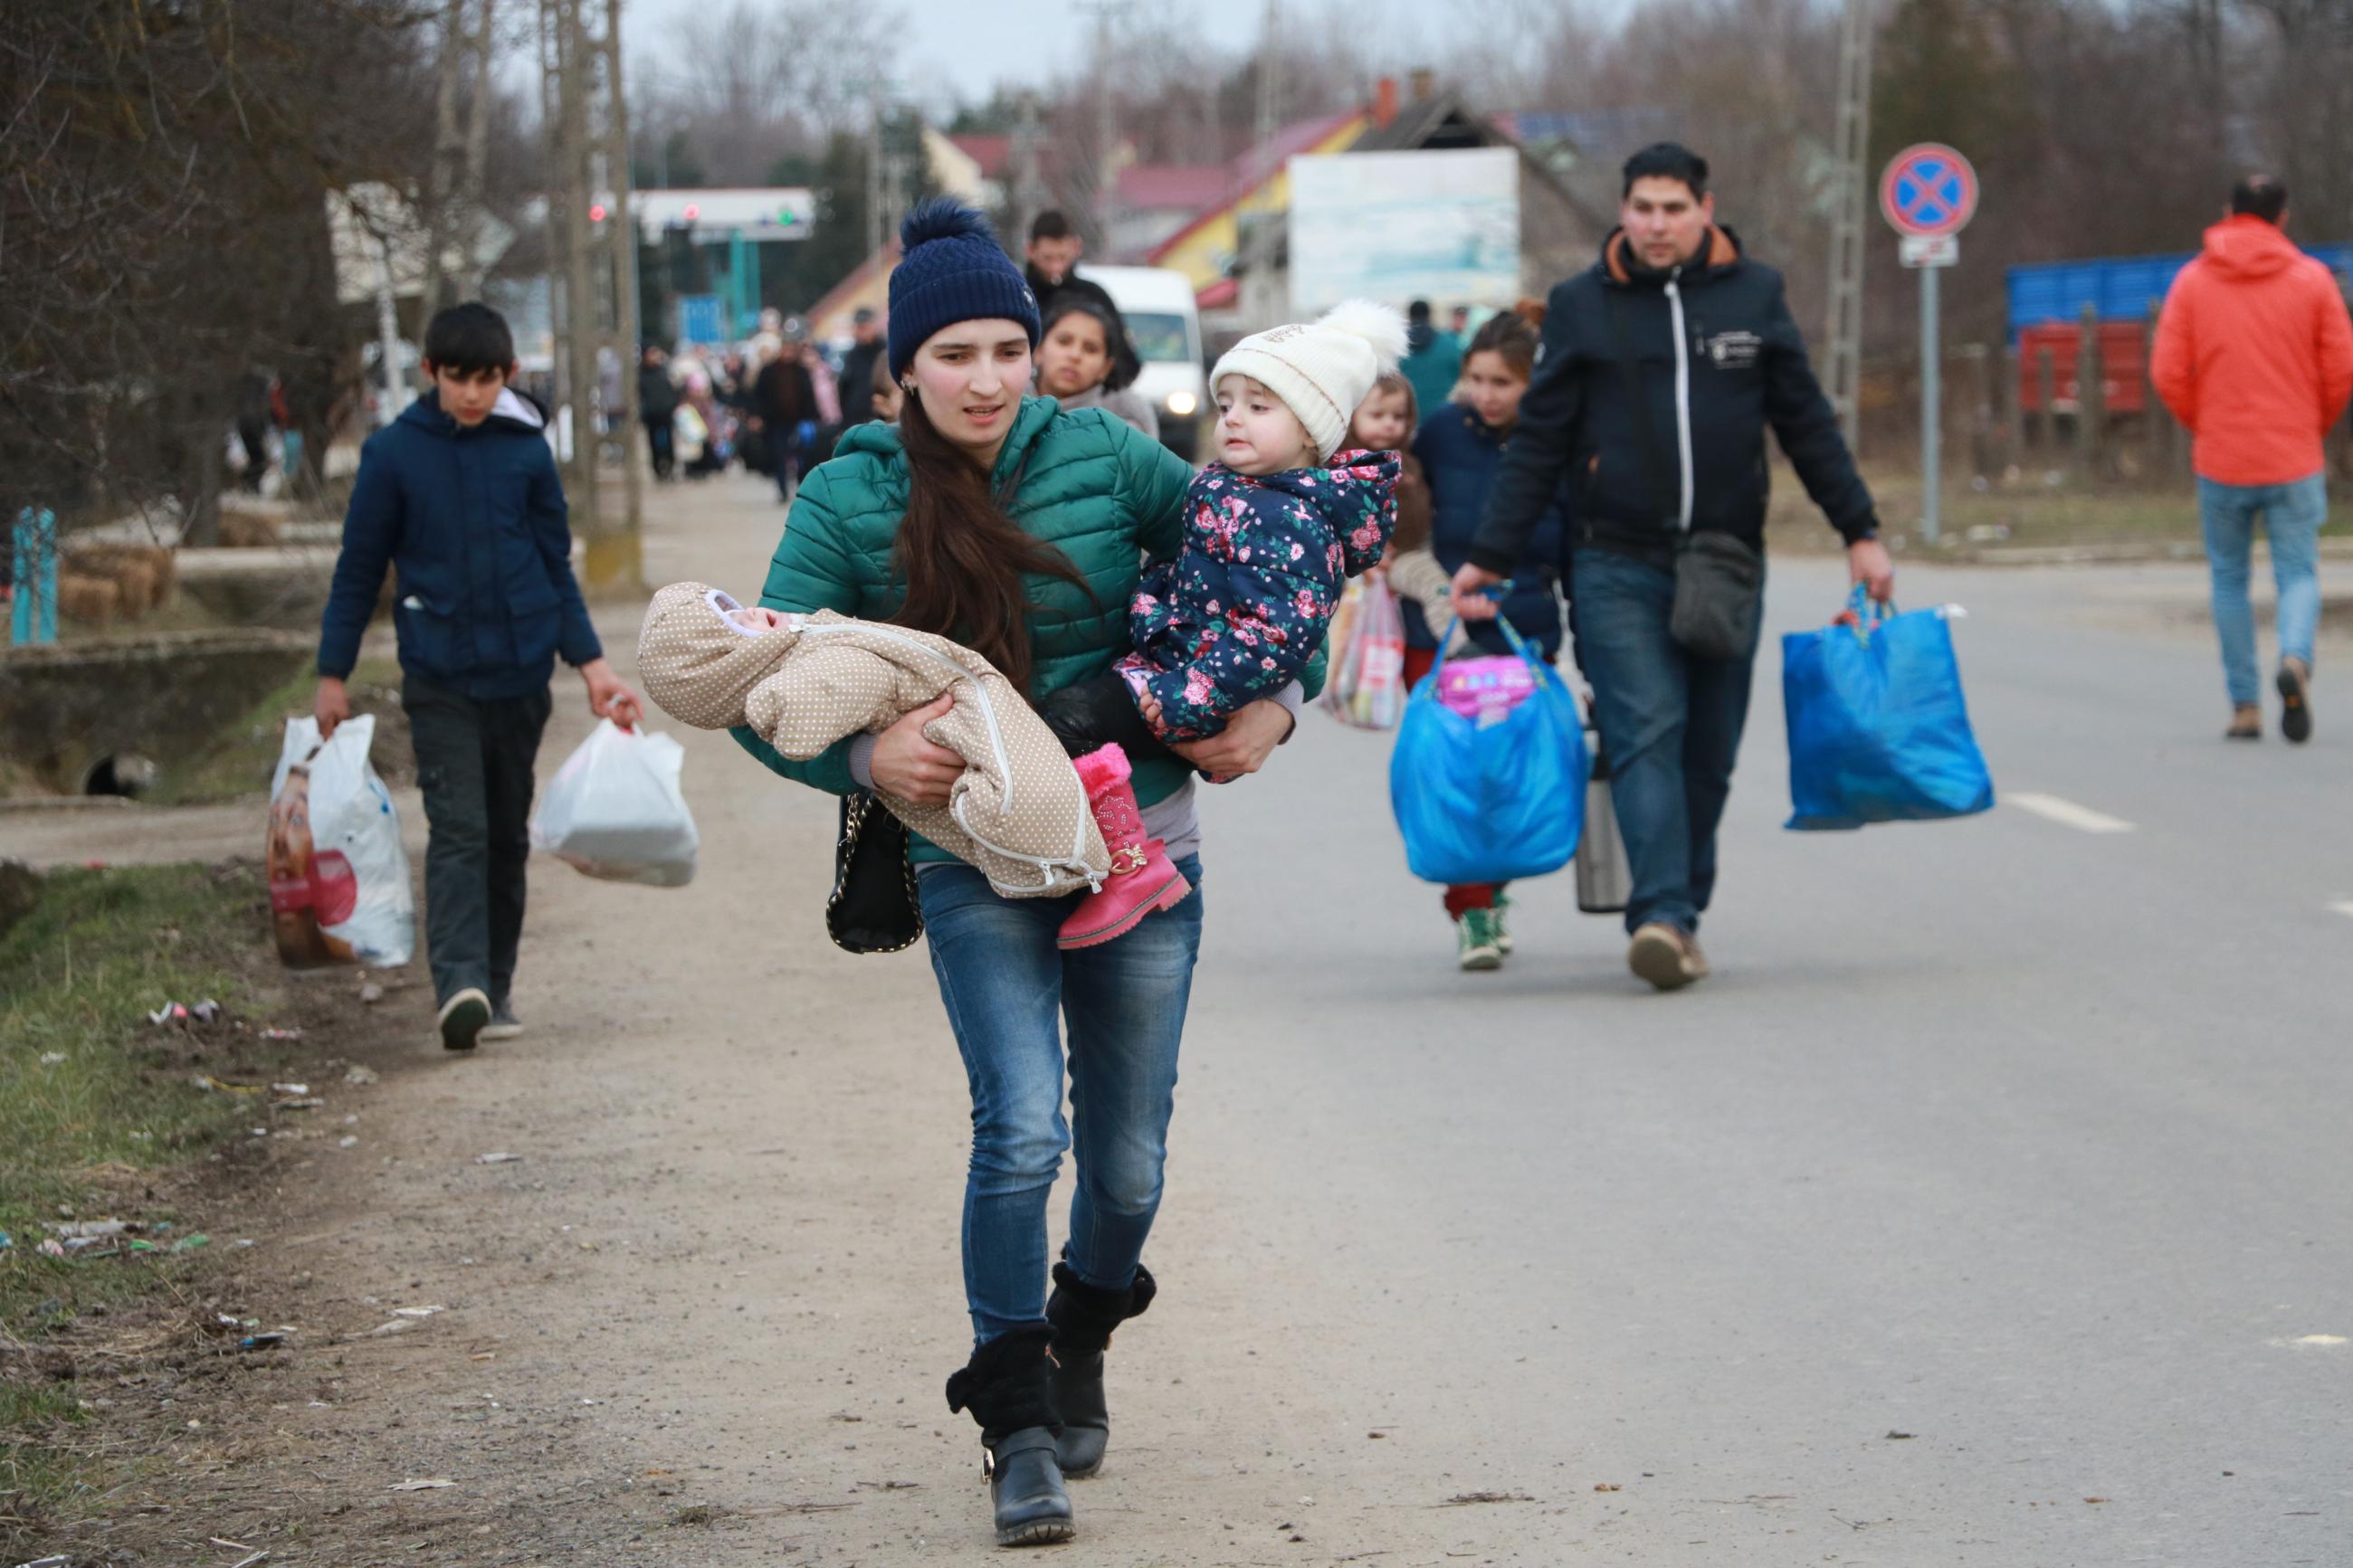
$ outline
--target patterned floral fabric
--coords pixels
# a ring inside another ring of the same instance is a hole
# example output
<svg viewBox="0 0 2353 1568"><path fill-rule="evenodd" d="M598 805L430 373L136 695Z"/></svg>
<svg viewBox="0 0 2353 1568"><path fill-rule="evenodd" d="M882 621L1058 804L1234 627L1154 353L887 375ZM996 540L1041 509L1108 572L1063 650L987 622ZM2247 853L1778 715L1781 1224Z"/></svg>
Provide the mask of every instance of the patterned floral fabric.
<svg viewBox="0 0 2353 1568"><path fill-rule="evenodd" d="M1140 698L1156 700L1161 710L1155 730L1165 742L1192 741L1218 733L1233 712L1289 685L1322 647L1345 581L1377 564L1395 528L1398 459L1395 454L1345 450L1325 466L1250 478L1214 463L1195 478L1187 492L1185 540L1177 560L1147 572L1130 606L1134 651L1116 666Z"/></svg>

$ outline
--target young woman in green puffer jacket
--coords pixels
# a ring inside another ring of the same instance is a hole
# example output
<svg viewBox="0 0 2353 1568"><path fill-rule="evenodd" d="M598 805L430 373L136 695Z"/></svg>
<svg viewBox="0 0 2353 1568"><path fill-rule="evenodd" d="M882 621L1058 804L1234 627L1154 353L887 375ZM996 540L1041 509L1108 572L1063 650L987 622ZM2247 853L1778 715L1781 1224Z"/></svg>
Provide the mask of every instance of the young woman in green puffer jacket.
<svg viewBox="0 0 2353 1568"><path fill-rule="evenodd" d="M1004 900L978 871L918 841L918 896L934 971L973 1090L974 1142L963 1213L964 1270L975 1348L947 1385L951 1409L970 1409L987 1446L998 1542L1008 1545L1070 1539L1075 1528L1062 1474L1092 1474L1107 1440L1103 1353L1114 1327L1145 1310L1156 1287L1139 1259L1157 1207L1180 1039L1203 921L1193 777L1255 773L1291 731L1302 689L1240 710L1219 736L1134 763L1133 785L1149 837L1160 838L1195 892L1114 942L1064 952L1056 936L1074 900ZM858 426L801 485L760 603L784 612L834 611L944 635L981 653L1032 700L1104 673L1129 648L1128 609L1144 558L1171 559L1179 546L1189 465L1101 410L1063 411L1050 399L1024 397L1040 331L1037 300L976 214L937 201L910 215L891 287L888 364L908 396L898 426ZM839 795L868 787L922 805L944 803L963 762L923 735L945 701L802 763L788 763L744 730L736 737L778 773ZM1074 1147L1079 1184L1049 1300L1047 1199L1065 1147ZM1063 1121L1064 1017L1074 1127Z"/></svg>

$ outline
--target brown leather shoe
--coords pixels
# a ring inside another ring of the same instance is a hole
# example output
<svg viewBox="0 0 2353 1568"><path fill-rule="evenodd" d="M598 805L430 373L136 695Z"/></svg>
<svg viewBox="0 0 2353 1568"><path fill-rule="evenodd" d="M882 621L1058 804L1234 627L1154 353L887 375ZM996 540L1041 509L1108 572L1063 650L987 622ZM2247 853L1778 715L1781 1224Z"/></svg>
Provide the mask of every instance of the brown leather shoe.
<svg viewBox="0 0 2353 1568"><path fill-rule="evenodd" d="M2233 742L2254 742L2262 739L2262 711L2259 704L2249 703L2234 706L2232 722L2224 732L2224 740Z"/></svg>
<svg viewBox="0 0 2353 1568"><path fill-rule="evenodd" d="M1644 924L1633 933L1628 954L1629 970L1662 992L1679 989L1709 976L1710 967L1694 937L1677 927L1661 921Z"/></svg>

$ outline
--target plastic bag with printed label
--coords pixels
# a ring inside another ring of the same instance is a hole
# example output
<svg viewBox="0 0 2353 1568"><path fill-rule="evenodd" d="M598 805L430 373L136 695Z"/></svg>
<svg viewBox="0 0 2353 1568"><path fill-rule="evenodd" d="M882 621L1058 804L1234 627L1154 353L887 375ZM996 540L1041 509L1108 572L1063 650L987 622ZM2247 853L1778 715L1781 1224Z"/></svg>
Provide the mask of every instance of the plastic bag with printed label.
<svg viewBox="0 0 2353 1568"><path fill-rule="evenodd" d="M1405 652L1404 626L1397 597L1381 573L1375 571L1348 584L1329 632L1330 674L1322 701L1326 710L1345 724L1374 731L1396 728L1404 706L1403 669Z"/></svg>
<svg viewBox="0 0 2353 1568"><path fill-rule="evenodd" d="M371 714L345 719L323 742L314 718L289 719L273 781L266 853L276 946L288 966L303 969L338 963L393 968L408 963L415 952L415 913L408 865L396 809L370 760L375 720Z"/></svg>
<svg viewBox="0 0 2353 1568"><path fill-rule="evenodd" d="M530 826L533 847L554 855L590 877L649 886L681 887L692 881L700 837L681 787L684 748L666 734L622 729L606 719L566 760L544 792Z"/></svg>
<svg viewBox="0 0 2353 1568"><path fill-rule="evenodd" d="M1481 700L1481 688L1466 693L1468 711L1447 699L1448 661L1441 656L1409 698L1391 760L1390 796L1413 875L1426 881L1450 885L1500 882L1546 874L1570 862L1580 838L1589 765L1577 705L1556 670L1542 662L1507 621L1497 621L1529 678L1527 688L1516 700Z"/></svg>

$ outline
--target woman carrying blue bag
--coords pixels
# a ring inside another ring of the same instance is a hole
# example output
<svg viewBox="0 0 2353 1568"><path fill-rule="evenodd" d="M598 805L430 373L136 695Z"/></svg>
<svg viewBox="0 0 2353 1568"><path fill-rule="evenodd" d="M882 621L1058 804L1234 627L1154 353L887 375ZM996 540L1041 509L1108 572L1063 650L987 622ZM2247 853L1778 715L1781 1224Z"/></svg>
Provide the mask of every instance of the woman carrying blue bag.
<svg viewBox="0 0 2353 1568"><path fill-rule="evenodd" d="M1786 826L1795 830L1848 830L1880 822L1939 819L1982 813L1993 805L1992 781L1970 725L1948 623L1958 612L1954 606L1897 615L1857 586L1848 610L1826 628L1784 635L1784 685L1793 813Z"/></svg>
<svg viewBox="0 0 2353 1568"><path fill-rule="evenodd" d="M1406 843L1409 868L1416 877L1441 885L1492 884L1557 871L1574 857L1583 819L1588 762L1577 705L1556 671L1540 658L1507 619L1495 622L1533 678L1535 687L1514 705L1463 713L1443 700L1446 654L1414 688L1400 724L1390 768L1391 803Z"/></svg>

